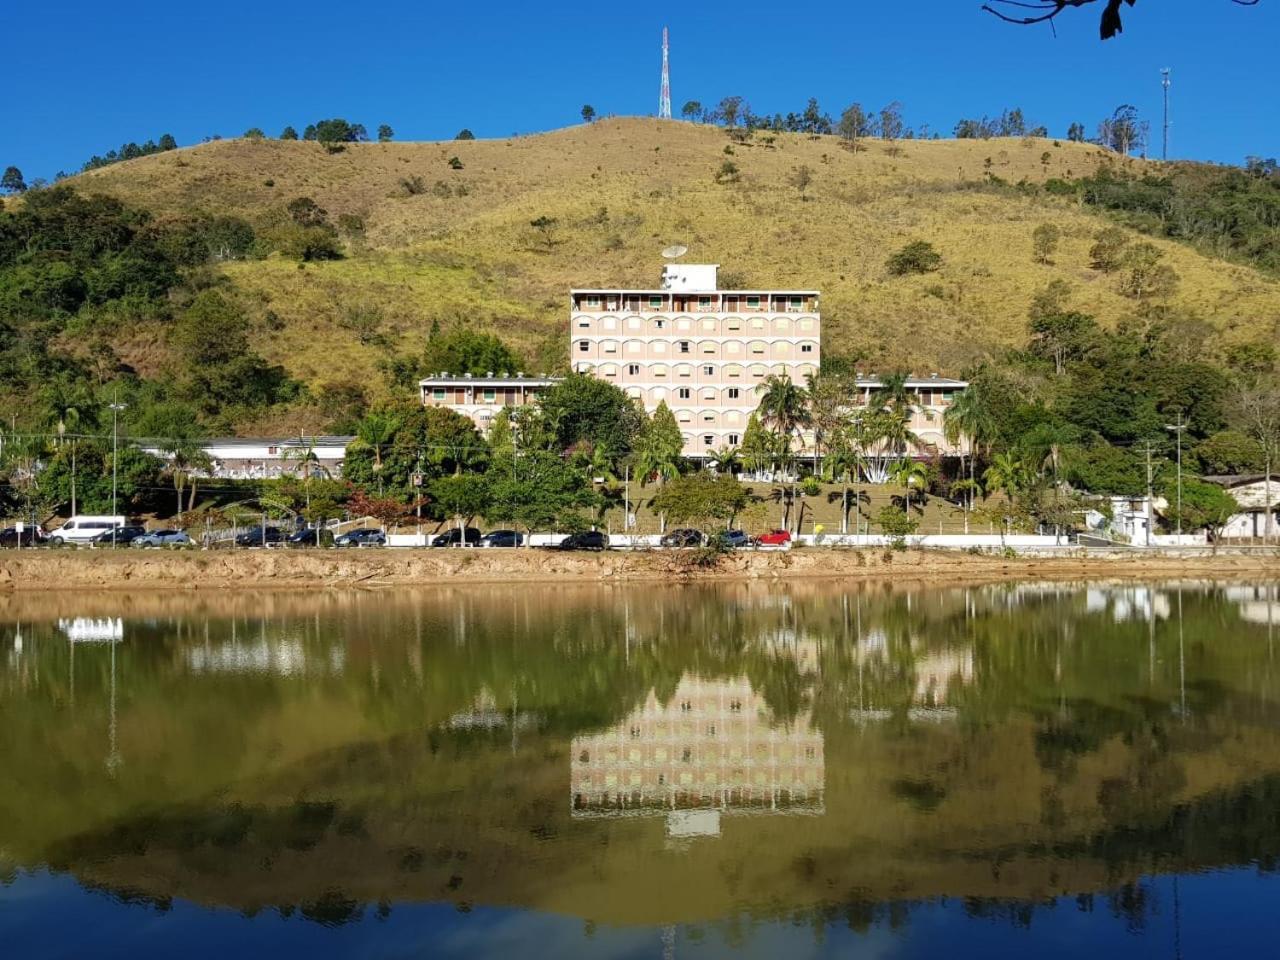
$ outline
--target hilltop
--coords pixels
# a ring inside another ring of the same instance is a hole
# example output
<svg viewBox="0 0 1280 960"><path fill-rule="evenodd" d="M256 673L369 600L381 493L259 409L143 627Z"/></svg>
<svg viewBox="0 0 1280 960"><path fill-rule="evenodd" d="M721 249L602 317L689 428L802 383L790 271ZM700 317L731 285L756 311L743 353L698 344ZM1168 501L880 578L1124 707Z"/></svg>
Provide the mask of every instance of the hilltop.
<svg viewBox="0 0 1280 960"><path fill-rule="evenodd" d="M866 140L856 154L831 135L758 134L748 143L733 143L719 127L632 117L512 139L411 143L354 143L333 154L313 141L225 140L123 162L79 175L68 182L83 192L110 194L161 219L201 212L238 215L259 227L283 216L287 202L312 197L335 223L344 219L345 259L301 264L278 255L218 265L255 321L254 346L311 386L356 382L378 395L388 391L378 360L394 353L418 353L431 326L467 323L510 340L540 370L565 363L566 295L569 286L652 285L659 275L663 245L686 242L690 261L720 263L727 284L821 288L825 353L855 356L867 370L897 366L952 373L1025 341L1028 304L1053 279L1071 283L1070 305L1110 328L1138 308L1111 277L1090 268L1088 252L1098 231L1113 222L1074 198L1014 187L1089 176L1105 168L1140 174L1165 167L1109 153L1096 146L1042 138L881 142ZM1280 312L1280 282L1252 268L1207 256L1188 245L1152 238L1181 279L1175 293L1162 302L1175 315L1212 326L1211 350L1274 335ZM944 258L938 272L891 278L884 264L889 254L914 240L929 240ZM164 338L131 333L116 348L142 370L155 364ZM1049 265L1033 261L1032 232L1043 223L1057 224L1063 238ZM375 317L373 330L350 321L352 311ZM716 182L726 160L738 169L731 182Z"/></svg>

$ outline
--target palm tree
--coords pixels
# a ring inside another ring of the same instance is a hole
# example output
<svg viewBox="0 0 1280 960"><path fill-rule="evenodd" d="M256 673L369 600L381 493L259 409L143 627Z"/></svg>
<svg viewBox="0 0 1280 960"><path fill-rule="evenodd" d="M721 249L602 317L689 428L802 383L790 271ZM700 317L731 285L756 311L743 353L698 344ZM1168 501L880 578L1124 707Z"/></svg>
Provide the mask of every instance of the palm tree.
<svg viewBox="0 0 1280 960"><path fill-rule="evenodd" d="M808 393L785 375L774 374L767 377L756 389L763 394L757 407L763 424L776 430L784 441L784 458L789 455L791 441L797 430L811 423Z"/></svg>
<svg viewBox="0 0 1280 960"><path fill-rule="evenodd" d="M328 468L321 462L315 449L316 444L315 437L308 438L304 436L300 438L300 442L285 449L282 455L283 460L299 464L304 483L308 483L314 474L318 473L326 476L330 475Z"/></svg>
<svg viewBox="0 0 1280 960"><path fill-rule="evenodd" d="M791 441L797 431L812 422L808 405L809 399L807 392L792 381L788 376L775 374L767 377L756 389L763 392L758 408L762 422L776 430L781 439L779 460L785 470L791 462ZM792 469L790 503L796 502L796 472Z"/></svg>
<svg viewBox="0 0 1280 960"><path fill-rule="evenodd" d="M401 418L389 412L371 412L364 417L357 427L357 436L360 441L372 450L374 458L373 471L379 475L379 488L381 492L382 453L393 440L401 425Z"/></svg>
<svg viewBox="0 0 1280 960"><path fill-rule="evenodd" d="M1011 508L1016 496L1032 486L1032 472L1027 466L1015 453L1007 451L995 455L990 465L983 473L983 481L988 495L998 491L1004 492L1009 501Z"/></svg>
<svg viewBox="0 0 1280 960"><path fill-rule="evenodd" d="M827 457L824 461L824 467L832 481L838 477L843 481L841 534L847 533L847 527L849 508L849 488L851 475L855 483L865 462L861 449L844 434L855 432L847 430L842 432L833 444Z"/></svg>
<svg viewBox="0 0 1280 960"><path fill-rule="evenodd" d="M966 510L972 511L974 505L973 494L977 488L975 463L978 450L985 449L988 453L996 433L996 424L986 392L982 387L980 379L974 381L953 399L943 416L944 435L949 442L954 444L966 437L969 441L969 497ZM961 452L961 473L964 473L965 454ZM966 531L969 518L966 513Z"/></svg>
<svg viewBox="0 0 1280 960"><path fill-rule="evenodd" d="M175 515L183 513L183 492L190 482L190 497L187 510L194 509L196 493L196 471L207 470L211 467L211 460L197 440L183 438L171 438L164 441L161 448L168 458L168 463L165 469L172 479L176 494L176 506Z"/></svg>
<svg viewBox="0 0 1280 960"><path fill-rule="evenodd" d="M739 463L739 448L734 445L713 450L708 456L709 461L714 466L716 473L732 474L734 467Z"/></svg>
<svg viewBox="0 0 1280 960"><path fill-rule="evenodd" d="M904 510L906 514L910 516L911 490L913 485L923 486L926 482L928 477L928 468L921 462L910 459L903 459L896 462L893 471L893 477L895 481L903 485L905 489Z"/></svg>

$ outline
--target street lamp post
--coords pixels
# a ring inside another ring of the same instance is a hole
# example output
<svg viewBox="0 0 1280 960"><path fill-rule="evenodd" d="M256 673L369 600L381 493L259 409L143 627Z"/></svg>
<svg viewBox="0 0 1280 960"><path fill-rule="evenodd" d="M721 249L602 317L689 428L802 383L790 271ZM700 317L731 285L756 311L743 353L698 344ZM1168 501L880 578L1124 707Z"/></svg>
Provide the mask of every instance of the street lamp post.
<svg viewBox="0 0 1280 960"><path fill-rule="evenodd" d="M1178 413L1178 423L1171 425L1166 425L1166 429L1174 433L1176 437L1177 451L1177 522L1176 529L1179 539L1182 533L1182 465L1181 442L1182 434L1186 429L1181 412Z"/></svg>
<svg viewBox="0 0 1280 960"><path fill-rule="evenodd" d="M127 408L127 404L120 403L117 398L109 406L112 411L113 440L112 463L112 516L117 516L118 482L118 413ZM116 546L116 538L112 536L112 548Z"/></svg>

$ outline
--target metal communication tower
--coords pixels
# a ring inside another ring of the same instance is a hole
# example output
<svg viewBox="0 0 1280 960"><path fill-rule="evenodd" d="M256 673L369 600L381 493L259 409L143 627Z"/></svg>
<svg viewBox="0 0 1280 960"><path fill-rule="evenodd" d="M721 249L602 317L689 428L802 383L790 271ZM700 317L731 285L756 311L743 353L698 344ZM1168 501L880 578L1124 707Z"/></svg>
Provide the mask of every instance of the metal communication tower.
<svg viewBox="0 0 1280 960"><path fill-rule="evenodd" d="M1169 91L1171 83L1171 68L1161 69L1163 93L1163 136L1162 159L1167 161L1168 153L1170 121L1169 116Z"/></svg>
<svg viewBox="0 0 1280 960"><path fill-rule="evenodd" d="M659 119L672 119L671 105L669 75L668 42L668 29L664 26L662 42L662 67L659 112Z"/></svg>

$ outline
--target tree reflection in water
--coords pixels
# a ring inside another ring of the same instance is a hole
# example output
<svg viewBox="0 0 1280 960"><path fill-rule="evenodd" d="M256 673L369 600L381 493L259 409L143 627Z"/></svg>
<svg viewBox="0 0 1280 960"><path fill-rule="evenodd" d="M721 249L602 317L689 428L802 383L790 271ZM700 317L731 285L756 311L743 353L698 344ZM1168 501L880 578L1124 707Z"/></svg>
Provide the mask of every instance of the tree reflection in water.
<svg viewBox="0 0 1280 960"><path fill-rule="evenodd" d="M204 597L3 598L0 713L12 790L0 791L0 847L16 869L47 867L128 902L168 909L174 898L339 925L413 902L523 906L611 923L711 923L731 941L770 919L895 929L922 903L955 899L969 915L1025 926L1041 908L1093 910L1097 898L1136 929L1162 904L1151 876L1248 863L1270 871L1280 850L1280 695L1275 674L1276 586L1188 584L1008 584L949 590L792 584L672 588L446 589L405 595L341 594ZM93 643L84 623L122 623L121 636ZM128 760L107 771L103 749Z"/></svg>

